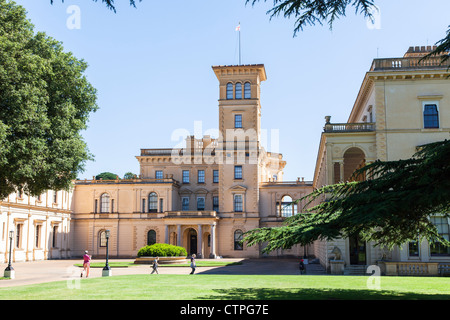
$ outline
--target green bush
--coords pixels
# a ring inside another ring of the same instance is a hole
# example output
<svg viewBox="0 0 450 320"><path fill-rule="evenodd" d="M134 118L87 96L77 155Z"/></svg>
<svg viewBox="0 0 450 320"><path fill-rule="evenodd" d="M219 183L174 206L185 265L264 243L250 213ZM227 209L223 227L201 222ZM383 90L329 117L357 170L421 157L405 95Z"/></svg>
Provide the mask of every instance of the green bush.
<svg viewBox="0 0 450 320"><path fill-rule="evenodd" d="M150 245L140 248L137 254L138 257L146 256L157 257L155 256L162 257L183 256L187 256L187 252L185 248L183 247L160 243L155 243L157 244Z"/></svg>

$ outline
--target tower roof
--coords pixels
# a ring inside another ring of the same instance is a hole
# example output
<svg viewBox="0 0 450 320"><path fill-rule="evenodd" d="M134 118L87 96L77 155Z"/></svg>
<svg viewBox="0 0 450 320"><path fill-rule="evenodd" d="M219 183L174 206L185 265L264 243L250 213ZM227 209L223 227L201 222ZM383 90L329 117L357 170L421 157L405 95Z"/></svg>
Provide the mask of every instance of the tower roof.
<svg viewBox="0 0 450 320"><path fill-rule="evenodd" d="M265 69L264 64L248 64L244 65L223 65L211 66L214 71L218 79L220 75L241 74L247 74L255 72L255 71L259 73L260 79L260 81L265 81L267 78Z"/></svg>

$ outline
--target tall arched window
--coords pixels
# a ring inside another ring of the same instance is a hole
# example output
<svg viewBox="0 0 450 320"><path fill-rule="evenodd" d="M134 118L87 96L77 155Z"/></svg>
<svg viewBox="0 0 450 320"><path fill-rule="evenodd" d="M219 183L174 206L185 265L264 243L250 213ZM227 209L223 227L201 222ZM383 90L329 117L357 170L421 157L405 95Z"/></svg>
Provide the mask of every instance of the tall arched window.
<svg viewBox="0 0 450 320"><path fill-rule="evenodd" d="M106 247L107 243L106 234L106 230L102 230L101 232L100 230L99 239L99 246L102 247Z"/></svg>
<svg viewBox="0 0 450 320"><path fill-rule="evenodd" d="M149 230L147 236L147 245L152 245L156 243L156 231L154 230Z"/></svg>
<svg viewBox="0 0 450 320"><path fill-rule="evenodd" d="M234 233L234 250L243 250L242 242L241 242L243 239L243 231L238 229Z"/></svg>
<svg viewBox="0 0 450 320"><path fill-rule="evenodd" d="M250 82L246 82L244 85L244 98L246 99L250 99L251 97L251 86Z"/></svg>
<svg viewBox="0 0 450 320"><path fill-rule="evenodd" d="M242 99L242 84L240 83L236 83L235 92L235 98L238 99Z"/></svg>
<svg viewBox="0 0 450 320"><path fill-rule="evenodd" d="M109 213L110 209L110 197L107 193L103 193L100 198L100 213Z"/></svg>
<svg viewBox="0 0 450 320"><path fill-rule="evenodd" d="M281 216L284 217L289 217L296 214L297 212L297 204L295 204L290 196L287 195L283 197L281 201Z"/></svg>
<svg viewBox="0 0 450 320"><path fill-rule="evenodd" d="M148 212L157 212L158 204L158 200L157 202L158 197L156 193L154 192L153 192L149 194L148 199Z"/></svg>
<svg viewBox="0 0 450 320"><path fill-rule="evenodd" d="M233 85L232 83L228 83L227 85L226 92L226 98L229 99L233 99Z"/></svg>

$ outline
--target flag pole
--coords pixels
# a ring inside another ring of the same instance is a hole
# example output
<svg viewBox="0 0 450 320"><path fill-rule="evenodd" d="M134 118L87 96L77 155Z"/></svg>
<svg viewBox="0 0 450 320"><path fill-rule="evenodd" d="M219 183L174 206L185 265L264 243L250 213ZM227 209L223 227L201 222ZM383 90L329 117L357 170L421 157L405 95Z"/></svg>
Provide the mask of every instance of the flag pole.
<svg viewBox="0 0 450 320"><path fill-rule="evenodd" d="M240 25L240 21L239 23L239 65L241 65L241 36Z"/></svg>

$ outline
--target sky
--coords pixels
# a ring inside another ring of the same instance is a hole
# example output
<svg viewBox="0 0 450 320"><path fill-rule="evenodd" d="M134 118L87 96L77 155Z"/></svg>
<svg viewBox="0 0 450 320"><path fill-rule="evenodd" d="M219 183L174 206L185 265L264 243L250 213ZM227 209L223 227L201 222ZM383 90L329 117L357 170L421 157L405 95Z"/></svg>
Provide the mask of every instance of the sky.
<svg viewBox="0 0 450 320"><path fill-rule="evenodd" d="M108 9L101 1L85 1L55 0L52 6L49 0L15 0L25 8L36 32L41 31L61 42L65 50L86 61L89 66L85 73L88 80L98 91L98 111L91 114L87 129L82 134L94 159L85 163L85 171L79 174L80 179L89 179L102 172L112 172L122 177L127 172L139 173L138 157L141 148L173 148L182 140L175 132L187 132L199 138L218 127L218 81L211 67L215 65L234 65L239 63L238 33L235 29L240 22L241 30L241 64L264 64L268 79L261 84L262 128L269 135L266 150L281 153L287 164L284 170L284 180L288 181L303 177L308 181L312 180L325 116L330 115L332 123L346 122L354 103L363 79L374 58L402 57L410 46L432 45L444 37L450 23L448 16L450 5L449 0L374 0L379 10L373 25L351 7L347 11L347 15L334 22L332 30L326 25L308 26L294 37L295 20L279 16L271 19L267 12L272 7L273 1L245 5L245 0L144 0L132 8L127 0L116 1L116 13Z"/></svg>

